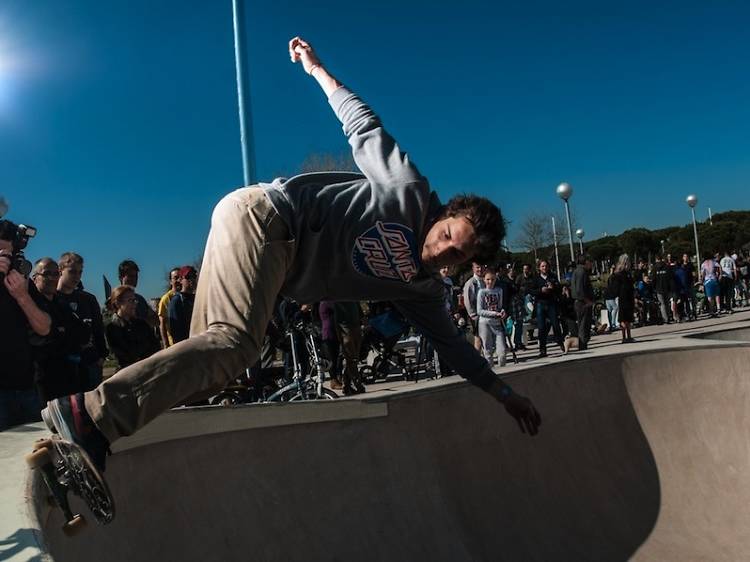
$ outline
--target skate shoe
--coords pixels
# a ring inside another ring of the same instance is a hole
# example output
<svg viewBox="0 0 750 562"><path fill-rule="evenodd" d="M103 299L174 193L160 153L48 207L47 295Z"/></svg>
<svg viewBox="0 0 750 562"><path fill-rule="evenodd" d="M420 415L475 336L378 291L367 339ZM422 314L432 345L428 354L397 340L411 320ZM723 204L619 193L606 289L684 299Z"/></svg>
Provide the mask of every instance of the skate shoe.
<svg viewBox="0 0 750 562"><path fill-rule="evenodd" d="M57 398L48 402L46 407L41 412L42 418L53 433L59 434L62 439L75 443L83 448L100 471L104 472L106 455L110 454L108 441L94 424L85 408L83 393Z"/></svg>

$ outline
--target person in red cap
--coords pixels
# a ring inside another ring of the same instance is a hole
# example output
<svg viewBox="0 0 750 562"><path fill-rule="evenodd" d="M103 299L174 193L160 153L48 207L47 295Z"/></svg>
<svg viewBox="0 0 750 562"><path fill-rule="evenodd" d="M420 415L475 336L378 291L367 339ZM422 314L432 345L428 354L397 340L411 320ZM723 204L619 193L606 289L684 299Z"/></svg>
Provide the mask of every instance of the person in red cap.
<svg viewBox="0 0 750 562"><path fill-rule="evenodd" d="M169 324L172 337L174 343L187 339L190 333L190 326L197 285L197 280L198 276L195 268L189 265L180 268L179 275L181 287L181 291L174 296L171 300L168 307L168 312Z"/></svg>

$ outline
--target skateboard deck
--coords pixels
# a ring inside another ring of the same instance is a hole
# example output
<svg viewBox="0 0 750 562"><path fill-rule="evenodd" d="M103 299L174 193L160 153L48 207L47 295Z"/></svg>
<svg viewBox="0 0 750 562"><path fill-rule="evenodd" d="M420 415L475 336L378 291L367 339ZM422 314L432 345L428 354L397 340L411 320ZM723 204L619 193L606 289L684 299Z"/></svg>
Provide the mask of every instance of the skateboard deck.
<svg viewBox="0 0 750 562"><path fill-rule="evenodd" d="M66 521L62 528L68 537L76 534L87 524L84 515L73 513L68 500L68 493L72 493L83 500L96 520L101 524L108 524L114 519L115 513L114 501L104 478L81 447L54 434L49 438L39 440L35 443L33 452L26 456L26 461L30 468L39 470L51 495L50 501L62 510Z"/></svg>

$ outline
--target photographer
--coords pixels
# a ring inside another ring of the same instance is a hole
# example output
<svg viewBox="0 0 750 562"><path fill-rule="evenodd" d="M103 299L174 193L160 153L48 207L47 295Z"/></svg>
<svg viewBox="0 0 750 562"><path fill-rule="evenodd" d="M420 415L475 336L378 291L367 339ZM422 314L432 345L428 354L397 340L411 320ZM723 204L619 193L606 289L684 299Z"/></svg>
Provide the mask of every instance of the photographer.
<svg viewBox="0 0 750 562"><path fill-rule="evenodd" d="M19 228L8 220L0 220L0 299L0 431L16 425L40 420L41 404L34 383L34 370L30 335L47 336L51 328L51 318L37 304L41 298L35 289L16 266L26 263L21 252L26 240L19 236Z"/></svg>

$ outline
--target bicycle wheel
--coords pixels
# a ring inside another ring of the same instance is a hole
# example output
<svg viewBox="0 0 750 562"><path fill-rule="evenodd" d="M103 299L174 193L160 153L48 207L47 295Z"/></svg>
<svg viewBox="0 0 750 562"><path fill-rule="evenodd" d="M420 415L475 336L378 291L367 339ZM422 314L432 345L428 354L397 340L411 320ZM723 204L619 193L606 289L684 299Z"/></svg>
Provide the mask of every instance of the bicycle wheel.
<svg viewBox="0 0 750 562"><path fill-rule="evenodd" d="M339 396L336 392L332 390L327 388L323 388L322 393L323 391L323 397L322 395L321 399L335 399L339 398Z"/></svg>
<svg viewBox="0 0 750 562"><path fill-rule="evenodd" d="M337 393L327 388L322 388L322 394L323 394L321 398L317 398L316 394L314 389L309 389L306 396L301 393L302 392L297 392L287 400L291 401L316 400L320 399L325 400L335 399L339 397Z"/></svg>
<svg viewBox="0 0 750 562"><path fill-rule="evenodd" d="M223 391L210 399L210 405L231 406L240 404L242 401L241 397L238 392L228 391Z"/></svg>

